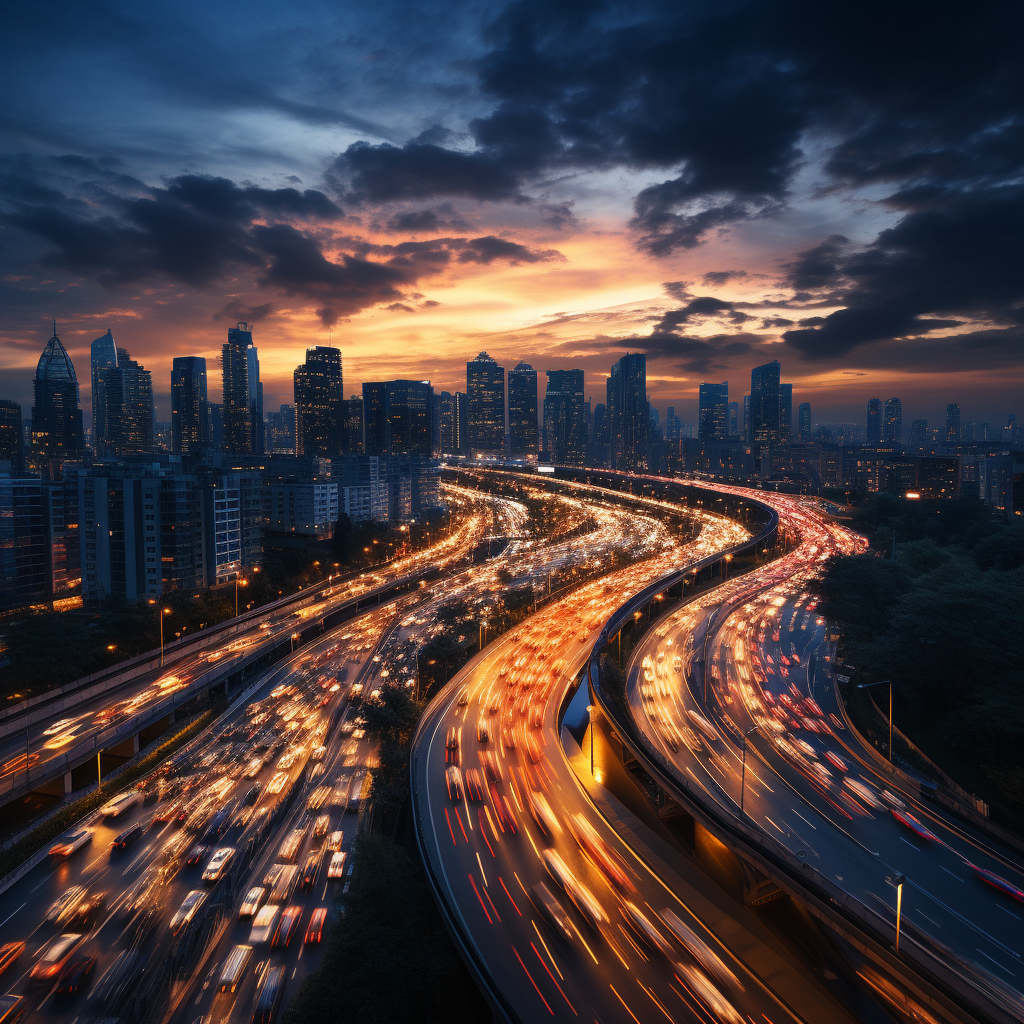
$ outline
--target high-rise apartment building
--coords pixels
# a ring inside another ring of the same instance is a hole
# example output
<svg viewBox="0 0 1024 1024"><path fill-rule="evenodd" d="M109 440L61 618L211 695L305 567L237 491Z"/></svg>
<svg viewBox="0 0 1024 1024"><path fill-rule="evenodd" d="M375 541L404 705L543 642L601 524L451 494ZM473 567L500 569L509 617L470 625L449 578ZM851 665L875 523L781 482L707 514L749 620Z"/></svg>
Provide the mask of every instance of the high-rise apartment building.
<svg viewBox="0 0 1024 1024"><path fill-rule="evenodd" d="M468 444L471 454L499 455L503 447L505 431L505 413L504 370L487 352L481 352L475 359L467 362Z"/></svg>
<svg viewBox="0 0 1024 1024"><path fill-rule="evenodd" d="M912 422L911 428L910 445L914 448L920 448L926 446L928 439L928 423L927 419L917 419Z"/></svg>
<svg viewBox="0 0 1024 1024"><path fill-rule="evenodd" d="M960 419L961 412L959 403L951 403L947 405L946 414L946 424L945 443L948 445L955 445L959 443L961 438Z"/></svg>
<svg viewBox="0 0 1024 1024"><path fill-rule="evenodd" d="M107 333L91 343L90 357L91 376L92 436L92 449L99 456L106 454L106 409L104 372L117 366L117 350L112 334L112 330L108 328Z"/></svg>
<svg viewBox="0 0 1024 1024"><path fill-rule="evenodd" d="M735 401L728 402L728 425L727 430L729 438L738 438L740 435L740 418L739 403Z"/></svg>
<svg viewBox="0 0 1024 1024"><path fill-rule="evenodd" d="M207 366L205 357L186 356L173 358L171 377L171 449L175 454L195 452L209 444L209 416L207 382Z"/></svg>
<svg viewBox="0 0 1024 1024"><path fill-rule="evenodd" d="M882 441L888 444L903 445L903 428L901 399L893 397L885 401L882 429Z"/></svg>
<svg viewBox="0 0 1024 1024"><path fill-rule="evenodd" d="M547 371L547 384L543 410L546 450L553 463L561 465L583 465L586 460L587 436L584 395L584 371L580 369Z"/></svg>
<svg viewBox="0 0 1024 1024"><path fill-rule="evenodd" d="M699 385L698 412L698 438L710 440L725 440L728 434L728 382L710 383L704 382Z"/></svg>
<svg viewBox="0 0 1024 1024"><path fill-rule="evenodd" d="M32 440L30 462L33 469L48 472L52 460L71 461L81 458L84 452L84 441L82 411L79 407L79 388L73 364L58 336L54 325L54 333L47 343L38 361L34 383L34 405L32 411Z"/></svg>
<svg viewBox="0 0 1024 1024"><path fill-rule="evenodd" d="M536 457L538 453L538 385L537 371L528 363L522 361L508 373L508 414L510 445L512 457L519 459Z"/></svg>
<svg viewBox="0 0 1024 1024"><path fill-rule="evenodd" d="M343 403L343 451L347 454L362 454L364 449L364 428L363 399L357 395L353 395Z"/></svg>
<svg viewBox="0 0 1024 1024"><path fill-rule="evenodd" d="M751 394L744 395L742 413L741 439L748 443L751 441L750 428Z"/></svg>
<svg viewBox="0 0 1024 1024"><path fill-rule="evenodd" d="M781 366L776 360L753 369L751 375L750 410L750 443L762 446L766 445L773 446L779 444L781 440L780 416L782 407L781 384Z"/></svg>
<svg viewBox="0 0 1024 1024"><path fill-rule="evenodd" d="M460 394L443 391L439 393L437 405L438 419L437 429L438 443L438 450L443 454L455 454L460 451L459 442L459 402Z"/></svg>
<svg viewBox="0 0 1024 1024"><path fill-rule="evenodd" d="M21 404L7 400L0 400L0 461L10 463L10 471L17 476L24 471L24 440Z"/></svg>
<svg viewBox="0 0 1024 1024"><path fill-rule="evenodd" d="M432 453L433 439L433 390L429 382L401 380L363 383L364 448L367 455L417 455L429 457Z"/></svg>
<svg viewBox="0 0 1024 1024"><path fill-rule="evenodd" d="M267 413L266 449L269 454L295 454L296 439L295 434L296 418L295 407L291 404L282 404L277 412Z"/></svg>
<svg viewBox="0 0 1024 1024"><path fill-rule="evenodd" d="M119 348L117 352L117 365L101 372L105 395L105 446L110 453L120 456L154 451L154 403L151 372L132 359L127 350Z"/></svg>
<svg viewBox="0 0 1024 1024"><path fill-rule="evenodd" d="M323 346L306 349L306 362L295 369L293 377L296 424L296 455L325 458L339 457L342 453L345 414L344 401L342 357L339 349Z"/></svg>
<svg viewBox="0 0 1024 1024"><path fill-rule="evenodd" d="M792 439L792 401L793 385L789 383L780 383L779 439L781 444L789 444Z"/></svg>
<svg viewBox="0 0 1024 1024"><path fill-rule="evenodd" d="M613 365L606 387L606 413L609 423L610 459L613 467L633 471L647 468L648 452L649 417L646 389L646 356L642 354L627 354Z"/></svg>
<svg viewBox="0 0 1024 1024"><path fill-rule="evenodd" d="M222 348L223 400L223 446L229 453L261 455L264 451L263 394L259 374L258 350L253 343L252 332L248 323L239 321L236 328L228 328L228 339Z"/></svg>
<svg viewBox="0 0 1024 1024"><path fill-rule="evenodd" d="M798 435L800 443L808 443L811 439L811 407L809 403L805 402L799 405L798 416Z"/></svg>
<svg viewBox="0 0 1024 1024"><path fill-rule="evenodd" d="M883 416L883 406L881 400L877 398L871 398L867 404L866 433L866 443L870 446L878 446L882 440Z"/></svg>

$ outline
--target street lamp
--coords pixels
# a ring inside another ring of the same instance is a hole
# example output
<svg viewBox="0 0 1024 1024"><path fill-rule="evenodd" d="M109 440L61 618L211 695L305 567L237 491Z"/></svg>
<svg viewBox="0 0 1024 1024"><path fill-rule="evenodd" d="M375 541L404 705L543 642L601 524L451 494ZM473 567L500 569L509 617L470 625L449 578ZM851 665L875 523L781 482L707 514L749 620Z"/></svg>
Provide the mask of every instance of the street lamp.
<svg viewBox="0 0 1024 1024"><path fill-rule="evenodd" d="M902 890L906 879L902 872L887 878L888 882L896 887L896 917L895 940L895 952L899 954L899 947L901 927Z"/></svg>
<svg viewBox="0 0 1024 1024"><path fill-rule="evenodd" d="M296 632L293 632L290 637L290 648L291 652L294 652L294 642L300 639L300 634Z"/></svg>
<svg viewBox="0 0 1024 1024"><path fill-rule="evenodd" d="M237 617L239 613L238 600L238 590L239 586L247 586L249 581L236 575L235 580L235 617Z"/></svg>
<svg viewBox="0 0 1024 1024"><path fill-rule="evenodd" d="M588 705L587 709L589 717L590 733L590 751L591 771L592 777L594 774L594 724L593 713L595 709L593 705Z"/></svg>
<svg viewBox="0 0 1024 1024"><path fill-rule="evenodd" d="M892 762L892 740L893 722L892 699L892 680L883 680L871 683L860 684L855 688L860 689L869 688L876 685L882 685L887 684L889 687L889 739L888 756L891 764Z"/></svg>
<svg viewBox="0 0 1024 1024"><path fill-rule="evenodd" d="M731 554L726 554L723 566L723 574L725 579L727 579L728 570L728 566L734 556Z"/></svg>
<svg viewBox="0 0 1024 1024"><path fill-rule="evenodd" d="M166 607L161 609L160 620L160 666L163 667L164 663L164 629L163 624L165 615L171 614L172 608Z"/></svg>

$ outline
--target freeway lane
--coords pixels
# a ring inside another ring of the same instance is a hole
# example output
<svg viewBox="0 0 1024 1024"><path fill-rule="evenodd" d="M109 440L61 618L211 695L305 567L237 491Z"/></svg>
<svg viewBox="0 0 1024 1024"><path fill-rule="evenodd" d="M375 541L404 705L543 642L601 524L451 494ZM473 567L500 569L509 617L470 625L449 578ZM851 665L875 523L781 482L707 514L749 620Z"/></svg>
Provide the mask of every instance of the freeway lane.
<svg viewBox="0 0 1024 1024"><path fill-rule="evenodd" d="M741 528L705 527L698 541L586 585L526 621L469 665L428 709L415 739L412 764L414 803L423 853L456 932L512 1019L684 1020L798 1020L646 867L598 814L574 776L558 739L557 709L611 609L670 570L733 543L745 535ZM831 1020L847 1019L834 1003L827 1012ZM452 761L458 761L459 784L451 788ZM549 899L555 908L550 918L542 908ZM669 924L675 924L685 941L675 939Z"/></svg>
<svg viewBox="0 0 1024 1024"><path fill-rule="evenodd" d="M212 670L228 675L234 666L308 622L314 622L346 602L423 571L427 567L445 568L460 562L485 535L505 520L495 517L494 503L471 491L452 494L468 514L456 530L430 547L394 560L322 591L323 598L297 611L287 607L270 611L267 616L220 646L191 653L158 671L130 681L116 691L86 700L69 712L62 712L60 722L44 720L0 740L0 795L23 787L28 769L34 785L67 769L67 755L73 755L73 764L93 755L105 732L121 726L138 716L154 712L169 713L170 703L188 693L189 685Z"/></svg>
<svg viewBox="0 0 1024 1024"><path fill-rule="evenodd" d="M727 814L757 825L773 844L809 864L891 926L895 919L895 889L886 879L906 875L903 898L903 941L937 942L964 961L960 969L986 990L1007 986L1020 992L1024 978L1021 944L1022 906L976 879L972 865L991 870L1024 889L1024 879L1011 854L934 807L925 807L900 790L850 729L837 696L827 630L806 588L820 562L836 551L851 549L858 541L811 508L763 494L801 538L798 549L778 561L701 596L660 623L636 651L628 673L627 693L632 716L662 760L716 801ZM1006 1004L1024 1011L1024 1003L1011 993Z"/></svg>

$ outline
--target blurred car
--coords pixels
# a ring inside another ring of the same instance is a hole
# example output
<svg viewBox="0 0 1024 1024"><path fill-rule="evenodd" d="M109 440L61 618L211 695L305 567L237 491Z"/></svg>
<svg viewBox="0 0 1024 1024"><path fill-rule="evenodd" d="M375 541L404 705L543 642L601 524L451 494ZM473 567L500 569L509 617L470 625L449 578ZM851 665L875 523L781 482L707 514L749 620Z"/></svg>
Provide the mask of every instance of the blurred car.
<svg viewBox="0 0 1024 1024"><path fill-rule="evenodd" d="M262 906L265 901L267 893L267 889L261 886L257 886L250 889L247 893L240 908L239 915L239 921L253 918Z"/></svg>
<svg viewBox="0 0 1024 1024"><path fill-rule="evenodd" d="M316 884L324 854L318 851L307 856L303 869L302 876L298 887L303 891L309 892Z"/></svg>
<svg viewBox="0 0 1024 1024"><path fill-rule="evenodd" d="M145 833L145 828L140 824L136 823L123 831L111 842L111 850L121 851L127 849L140 839Z"/></svg>
<svg viewBox="0 0 1024 1024"><path fill-rule="evenodd" d="M55 900L48 910L44 919L46 923L60 925L70 917L88 891L84 885L76 885L70 887Z"/></svg>
<svg viewBox="0 0 1024 1024"><path fill-rule="evenodd" d="M978 879L998 890L1004 894L1024 904L1024 891L1006 879L985 868L970 864Z"/></svg>
<svg viewBox="0 0 1024 1024"><path fill-rule="evenodd" d="M470 768L465 771L464 776L465 785L468 798L471 802L481 802L484 798L485 794L485 790L480 771L474 768Z"/></svg>
<svg viewBox="0 0 1024 1024"><path fill-rule="evenodd" d="M330 832L331 820L329 814L321 814L316 820L313 831L314 838L321 838Z"/></svg>
<svg viewBox="0 0 1024 1024"><path fill-rule="evenodd" d="M0 974L7 970L11 965L15 963L25 950L27 944L23 941L13 941L0 946Z"/></svg>
<svg viewBox="0 0 1024 1024"><path fill-rule="evenodd" d="M343 850L333 853L328 868L328 879L338 879L343 877L346 858L346 854Z"/></svg>
<svg viewBox="0 0 1024 1024"><path fill-rule="evenodd" d="M217 850L212 857L203 873L202 878L204 882L213 883L219 881L230 865L237 851L232 847L224 847Z"/></svg>
<svg viewBox="0 0 1024 1024"><path fill-rule="evenodd" d="M461 772L457 765L451 764L447 768L445 773L446 785L449 799L455 802L462 800L463 784Z"/></svg>
<svg viewBox="0 0 1024 1024"><path fill-rule="evenodd" d="M282 912L273 936L271 944L271 949L285 949L289 946L293 936L298 927L302 915L303 907L296 905L289 905Z"/></svg>
<svg viewBox="0 0 1024 1024"><path fill-rule="evenodd" d="M70 917L67 924L67 931L85 932L89 930L105 907L107 902L107 892L99 892L90 895L79 903Z"/></svg>
<svg viewBox="0 0 1024 1024"><path fill-rule="evenodd" d="M60 934L53 939L42 948L29 974L30 981L51 981L61 972L70 959L82 938L79 934Z"/></svg>
<svg viewBox="0 0 1024 1024"><path fill-rule="evenodd" d="M132 808L138 803L140 795L136 790L131 790L116 796L101 807L99 812L101 816L108 818L116 818Z"/></svg>
<svg viewBox="0 0 1024 1024"><path fill-rule="evenodd" d="M253 1024L272 1024L279 1009L283 994L287 969L283 966L271 966L268 961L262 971L258 980L252 1020Z"/></svg>
<svg viewBox="0 0 1024 1024"><path fill-rule="evenodd" d="M207 893L202 890L194 890L189 892L178 911L172 916L169 927L172 934L177 935L190 924L199 911L206 899Z"/></svg>
<svg viewBox="0 0 1024 1024"><path fill-rule="evenodd" d="M95 970L96 964L96 957L91 956L82 958L70 960L61 971L57 981L56 992L64 994L77 994L81 988L90 981Z"/></svg>
<svg viewBox="0 0 1024 1024"><path fill-rule="evenodd" d="M22 996L11 994L0 995L0 1024L14 1024L21 1019L25 1011L24 999Z"/></svg>
<svg viewBox="0 0 1024 1024"><path fill-rule="evenodd" d="M91 841L94 833L92 829L84 828L75 828L66 833L49 849L49 855L55 857L69 857Z"/></svg>
<svg viewBox="0 0 1024 1024"><path fill-rule="evenodd" d="M891 808L891 813L896 820L912 831L921 838L930 841L940 841L936 835L929 830L914 816L910 813Z"/></svg>
<svg viewBox="0 0 1024 1024"><path fill-rule="evenodd" d="M209 847L202 844L196 844L190 849L185 862L188 867L197 866L207 855L209 851Z"/></svg>
<svg viewBox="0 0 1024 1024"><path fill-rule="evenodd" d="M344 836L343 831L339 830L330 833L326 843L326 848L332 852L338 852L342 846Z"/></svg>
<svg viewBox="0 0 1024 1024"><path fill-rule="evenodd" d="M313 910L304 938L304 944L308 945L313 944L320 944L322 941L323 929L326 921L327 909L322 906Z"/></svg>
<svg viewBox="0 0 1024 1024"><path fill-rule="evenodd" d="M267 942L275 932L278 918L281 911L280 907L268 904L262 907L257 913L251 926L249 943L255 945Z"/></svg>
<svg viewBox="0 0 1024 1024"><path fill-rule="evenodd" d="M234 993L242 979L253 954L253 946L245 944L239 944L234 946L226 959L219 978L218 987L219 991Z"/></svg>

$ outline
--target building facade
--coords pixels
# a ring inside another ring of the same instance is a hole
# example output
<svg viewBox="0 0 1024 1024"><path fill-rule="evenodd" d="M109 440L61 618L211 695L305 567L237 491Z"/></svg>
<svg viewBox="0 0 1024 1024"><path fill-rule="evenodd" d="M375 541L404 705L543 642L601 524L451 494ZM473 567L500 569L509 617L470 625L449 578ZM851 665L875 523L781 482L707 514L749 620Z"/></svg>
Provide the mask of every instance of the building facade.
<svg viewBox="0 0 1024 1024"><path fill-rule="evenodd" d="M56 333L54 324L54 333L45 346L38 362L34 382L34 403L32 411L30 466L37 471L50 474L52 465L81 459L85 451L82 412L79 406L79 389L73 363Z"/></svg>
<svg viewBox="0 0 1024 1024"><path fill-rule="evenodd" d="M485 352L481 352L474 360L467 362L468 446L472 454L501 455L503 447L505 432L505 393L504 368Z"/></svg>
<svg viewBox="0 0 1024 1024"><path fill-rule="evenodd" d="M539 448L538 429L538 383L537 372L528 362L520 362L508 373L508 417L511 454L514 459L532 459L537 457Z"/></svg>
<svg viewBox="0 0 1024 1024"><path fill-rule="evenodd" d="M295 369L293 376L296 441L295 453L300 456L331 458L342 455L345 420L342 356L339 349L323 346L306 349L306 361Z"/></svg>
<svg viewBox="0 0 1024 1024"><path fill-rule="evenodd" d="M704 382L699 385L698 408L698 438L704 440L725 440L728 435L729 404L728 397L728 382L710 383Z"/></svg>

